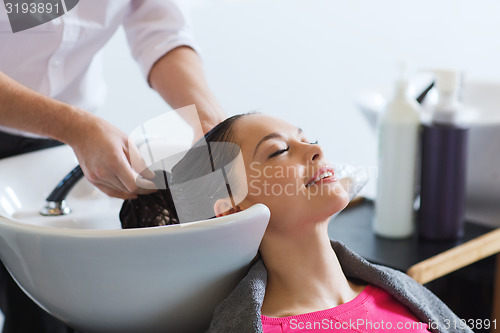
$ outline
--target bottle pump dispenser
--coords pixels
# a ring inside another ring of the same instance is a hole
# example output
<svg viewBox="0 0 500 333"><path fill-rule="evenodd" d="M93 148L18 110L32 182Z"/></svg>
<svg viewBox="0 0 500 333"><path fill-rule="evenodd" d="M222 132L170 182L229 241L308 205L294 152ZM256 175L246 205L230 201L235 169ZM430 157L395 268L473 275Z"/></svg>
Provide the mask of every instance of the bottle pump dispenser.
<svg viewBox="0 0 500 333"><path fill-rule="evenodd" d="M422 156L421 171L420 204L418 223L419 235L427 239L438 240L456 239L463 236L467 153L468 128L462 122L462 109L458 99L460 83L460 72L453 70L435 70L436 80L436 85L438 92L438 102L433 111L431 122L423 125L422 138Z"/></svg>
<svg viewBox="0 0 500 333"><path fill-rule="evenodd" d="M373 223L374 232L380 236L390 238L406 238L411 236L414 231L415 220L414 203L416 195L416 180L417 152L420 123L419 106L415 100L408 96L408 80L403 66L401 75L396 84L396 89L394 98L388 105L385 113L381 116L378 133L379 138L378 177L377 195L375 203L375 217Z"/></svg>

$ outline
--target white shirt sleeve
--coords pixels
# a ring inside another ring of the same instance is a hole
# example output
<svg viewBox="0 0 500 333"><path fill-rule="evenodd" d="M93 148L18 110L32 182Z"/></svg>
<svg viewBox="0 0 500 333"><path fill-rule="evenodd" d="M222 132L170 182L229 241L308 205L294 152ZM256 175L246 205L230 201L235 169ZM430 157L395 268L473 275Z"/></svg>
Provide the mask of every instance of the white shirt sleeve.
<svg viewBox="0 0 500 333"><path fill-rule="evenodd" d="M196 44L192 35L191 29L186 10L183 9L177 0L131 0L130 9L123 23L131 51L134 58L138 63L141 70L147 81L151 68L158 59L175 48L184 45L192 48L199 53L199 48Z"/></svg>

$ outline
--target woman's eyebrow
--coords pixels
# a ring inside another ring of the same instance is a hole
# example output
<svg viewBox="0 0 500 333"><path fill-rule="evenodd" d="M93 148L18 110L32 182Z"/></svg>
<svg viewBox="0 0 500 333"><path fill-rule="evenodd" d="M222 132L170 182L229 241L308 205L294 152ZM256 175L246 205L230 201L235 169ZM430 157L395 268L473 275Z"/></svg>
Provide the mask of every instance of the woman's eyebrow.
<svg viewBox="0 0 500 333"><path fill-rule="evenodd" d="M256 146L254 152L254 158L255 156L257 151L260 145L266 141L271 139L278 138L282 138L284 137L280 134L276 132L273 132L263 137Z"/></svg>
<svg viewBox="0 0 500 333"><path fill-rule="evenodd" d="M257 151L260 145L264 142L271 139L278 138L282 138L284 137L280 134L276 132L273 132L263 137L256 146L253 157L255 157ZM298 128L298 134L302 133L304 131L300 128Z"/></svg>

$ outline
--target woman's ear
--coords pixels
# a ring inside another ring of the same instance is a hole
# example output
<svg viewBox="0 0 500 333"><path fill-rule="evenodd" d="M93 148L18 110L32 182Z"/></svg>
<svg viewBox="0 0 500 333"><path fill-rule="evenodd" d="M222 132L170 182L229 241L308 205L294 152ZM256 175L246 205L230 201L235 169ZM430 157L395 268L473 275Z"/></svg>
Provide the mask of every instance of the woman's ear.
<svg viewBox="0 0 500 333"><path fill-rule="evenodd" d="M214 205L214 210L216 217L219 217L228 215L241 211L241 207L237 205L237 206L233 208L231 202L229 198L226 199L218 199Z"/></svg>

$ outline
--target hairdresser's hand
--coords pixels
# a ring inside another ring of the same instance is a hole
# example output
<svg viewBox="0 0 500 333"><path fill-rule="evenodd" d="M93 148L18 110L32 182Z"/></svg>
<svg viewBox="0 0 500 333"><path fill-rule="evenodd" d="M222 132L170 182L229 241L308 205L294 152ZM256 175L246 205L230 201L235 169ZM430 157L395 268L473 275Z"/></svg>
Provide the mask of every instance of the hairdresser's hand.
<svg viewBox="0 0 500 333"><path fill-rule="evenodd" d="M93 115L89 114L87 119L78 128L72 136L70 141L68 142L72 147L80 163L81 168L89 181L101 191L110 196L125 199L137 198L137 194L145 194L153 192L154 185L143 178L152 178L154 175L146 166L140 156L135 145L129 147L127 135L106 121ZM138 183L138 171L143 177ZM133 159L135 170L131 167L131 159Z"/></svg>

